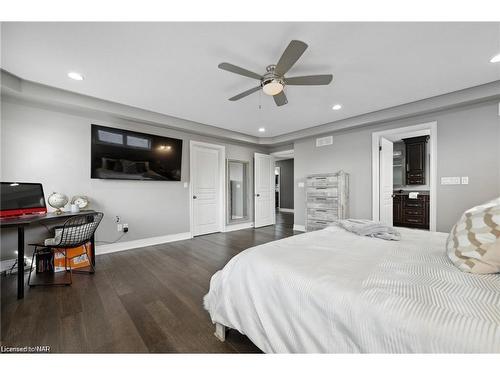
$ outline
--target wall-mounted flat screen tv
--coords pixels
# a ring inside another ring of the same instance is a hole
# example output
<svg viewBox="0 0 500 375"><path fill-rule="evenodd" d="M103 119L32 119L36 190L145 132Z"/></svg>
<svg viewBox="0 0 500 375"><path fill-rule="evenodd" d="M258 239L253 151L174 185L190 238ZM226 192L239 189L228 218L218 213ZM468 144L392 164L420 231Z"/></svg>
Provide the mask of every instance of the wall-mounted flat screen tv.
<svg viewBox="0 0 500 375"><path fill-rule="evenodd" d="M182 149L182 140L96 125L92 125L91 134L91 178L100 179L145 180L180 181L181 177Z"/></svg>

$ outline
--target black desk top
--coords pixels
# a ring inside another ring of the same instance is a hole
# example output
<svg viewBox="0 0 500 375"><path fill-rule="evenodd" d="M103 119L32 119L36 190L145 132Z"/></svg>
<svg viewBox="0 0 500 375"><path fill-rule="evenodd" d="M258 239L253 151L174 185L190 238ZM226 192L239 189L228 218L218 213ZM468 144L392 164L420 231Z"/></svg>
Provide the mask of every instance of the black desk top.
<svg viewBox="0 0 500 375"><path fill-rule="evenodd" d="M27 226L33 223L41 222L63 218L69 218L74 216L83 215L96 212L93 210L83 210L77 213L67 212L63 212L59 214L53 212L41 215L25 215L14 217L6 217L0 219L0 227L2 228L6 227Z"/></svg>

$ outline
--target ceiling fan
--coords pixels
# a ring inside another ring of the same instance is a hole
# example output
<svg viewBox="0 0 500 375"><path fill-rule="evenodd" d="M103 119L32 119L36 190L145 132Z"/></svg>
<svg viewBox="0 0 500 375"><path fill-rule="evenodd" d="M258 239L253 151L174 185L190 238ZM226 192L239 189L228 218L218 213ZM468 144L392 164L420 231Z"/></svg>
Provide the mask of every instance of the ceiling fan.
<svg viewBox="0 0 500 375"><path fill-rule="evenodd" d="M271 65L267 66L265 75L261 75L226 62L218 64L218 68L261 81L259 85L228 99L231 101L239 100L249 95L262 89L264 93L273 97L277 106L281 106L287 104L287 99L283 90L286 85L328 85L334 77L330 74L315 75L291 77L287 78L284 76L294 65L308 47L306 43L296 40L292 40L287 47L276 65Z"/></svg>

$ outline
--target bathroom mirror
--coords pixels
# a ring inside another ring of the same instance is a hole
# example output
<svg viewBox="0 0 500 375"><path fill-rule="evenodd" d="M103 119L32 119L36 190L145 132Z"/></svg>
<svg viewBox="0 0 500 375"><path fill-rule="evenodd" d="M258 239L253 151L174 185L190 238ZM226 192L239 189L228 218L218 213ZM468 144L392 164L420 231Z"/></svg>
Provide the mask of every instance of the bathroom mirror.
<svg viewBox="0 0 500 375"><path fill-rule="evenodd" d="M227 224L248 220L248 169L249 161L229 160L227 162Z"/></svg>

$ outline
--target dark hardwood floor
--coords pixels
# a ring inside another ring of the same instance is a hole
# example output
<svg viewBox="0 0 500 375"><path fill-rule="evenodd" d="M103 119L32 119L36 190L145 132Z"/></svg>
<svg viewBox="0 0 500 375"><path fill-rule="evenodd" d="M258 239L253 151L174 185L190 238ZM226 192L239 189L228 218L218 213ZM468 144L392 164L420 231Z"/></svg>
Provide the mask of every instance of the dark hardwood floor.
<svg viewBox="0 0 500 375"><path fill-rule="evenodd" d="M203 296L207 293L211 276L225 265L233 256L250 247L293 235L293 214L279 213L276 226L207 235L188 240L97 256L97 272L93 275L74 274L72 287L46 287L26 288L25 299L18 301L16 297L16 275L1 277L1 345L14 346L51 346L51 352L112 352L207 353L250 353L261 352L246 337L233 330L228 331L226 342L222 343L213 336L214 328L202 303Z"/></svg>

